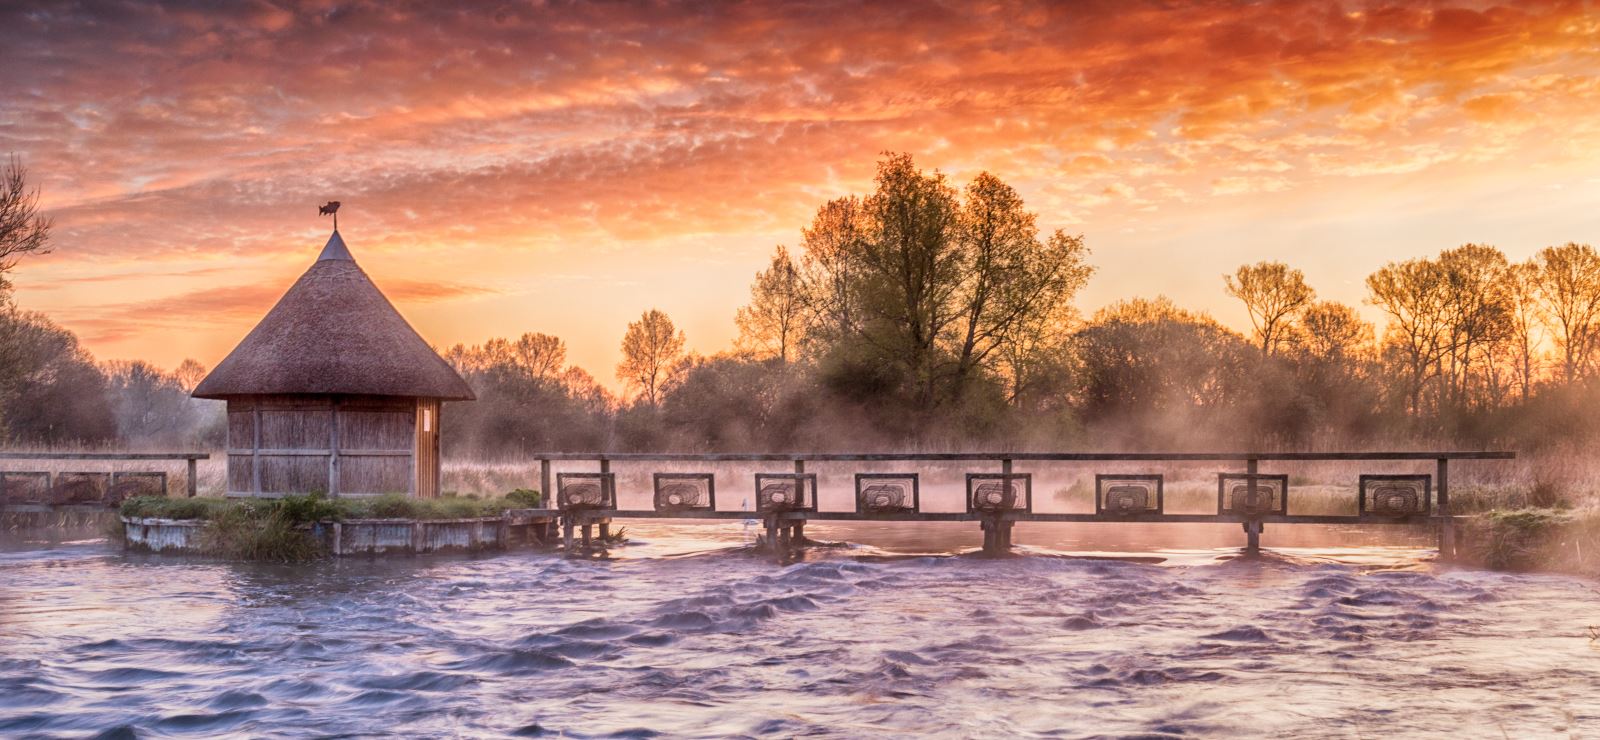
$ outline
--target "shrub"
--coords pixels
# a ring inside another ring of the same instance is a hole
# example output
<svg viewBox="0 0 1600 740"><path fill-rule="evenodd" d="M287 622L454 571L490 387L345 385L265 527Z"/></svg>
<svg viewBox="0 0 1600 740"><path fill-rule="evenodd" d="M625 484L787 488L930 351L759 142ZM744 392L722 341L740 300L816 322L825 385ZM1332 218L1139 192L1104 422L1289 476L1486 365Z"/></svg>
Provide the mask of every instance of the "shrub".
<svg viewBox="0 0 1600 740"><path fill-rule="evenodd" d="M539 508L543 498L540 491L523 488L518 488L506 494L505 498L507 502L516 506L524 508Z"/></svg>
<svg viewBox="0 0 1600 740"><path fill-rule="evenodd" d="M201 532L200 547L203 553L229 558L264 561L294 562L316 559L324 553L321 543L308 532L297 528L283 506L258 507L243 505L218 510Z"/></svg>

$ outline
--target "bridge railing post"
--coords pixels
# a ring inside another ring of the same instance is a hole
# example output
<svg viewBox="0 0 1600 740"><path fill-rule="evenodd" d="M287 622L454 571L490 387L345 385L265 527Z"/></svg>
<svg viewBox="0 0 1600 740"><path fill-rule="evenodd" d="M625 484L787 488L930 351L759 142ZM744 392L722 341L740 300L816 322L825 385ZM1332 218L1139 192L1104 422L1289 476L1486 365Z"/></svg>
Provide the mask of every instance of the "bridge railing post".
<svg viewBox="0 0 1600 740"><path fill-rule="evenodd" d="M1453 561L1456 557L1456 541L1453 517L1451 513L1449 495L1449 458L1440 458L1436 462L1438 516L1443 517L1440 521L1438 546L1439 550L1439 559L1446 562Z"/></svg>
<svg viewBox="0 0 1600 740"><path fill-rule="evenodd" d="M541 506L546 509L555 509L555 491L551 489L552 477L551 459L547 458L540 458L540 480Z"/></svg>

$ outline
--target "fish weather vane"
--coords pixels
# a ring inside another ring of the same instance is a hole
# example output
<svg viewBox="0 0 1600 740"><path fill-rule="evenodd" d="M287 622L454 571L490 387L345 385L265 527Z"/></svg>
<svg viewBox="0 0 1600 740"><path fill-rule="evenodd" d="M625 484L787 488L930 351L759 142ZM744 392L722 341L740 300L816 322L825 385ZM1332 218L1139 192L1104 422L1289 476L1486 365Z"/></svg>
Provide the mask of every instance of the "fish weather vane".
<svg viewBox="0 0 1600 740"><path fill-rule="evenodd" d="M337 231L337 212L341 205L340 201L329 201L319 207L319 216L326 215L332 215L334 222L334 231Z"/></svg>

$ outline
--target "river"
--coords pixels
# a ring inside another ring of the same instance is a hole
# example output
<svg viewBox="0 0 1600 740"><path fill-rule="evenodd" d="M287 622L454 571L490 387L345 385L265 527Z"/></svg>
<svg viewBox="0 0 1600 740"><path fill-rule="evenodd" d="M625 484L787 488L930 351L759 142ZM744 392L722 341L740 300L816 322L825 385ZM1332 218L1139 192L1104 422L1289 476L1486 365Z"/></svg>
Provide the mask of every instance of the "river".
<svg viewBox="0 0 1600 740"><path fill-rule="evenodd" d="M1187 549L1160 548L1155 532L1107 540L1094 526L1034 525L1018 528L1019 557L990 561L960 552L978 544L975 525L813 525L811 536L858 543L814 550L801 562L777 564L745 548L752 531L738 524L630 523L631 543L608 558L580 562L528 550L489 556L341 560L296 567L121 554L103 541L0 539L0 737L429 736L1021 736L1600 737L1600 645L1588 633L1600 620L1600 591L1594 581L1557 575L1511 574L1436 566L1414 540L1387 547L1336 529L1285 541L1258 561L1234 558L1237 531L1200 527L1181 536Z"/></svg>

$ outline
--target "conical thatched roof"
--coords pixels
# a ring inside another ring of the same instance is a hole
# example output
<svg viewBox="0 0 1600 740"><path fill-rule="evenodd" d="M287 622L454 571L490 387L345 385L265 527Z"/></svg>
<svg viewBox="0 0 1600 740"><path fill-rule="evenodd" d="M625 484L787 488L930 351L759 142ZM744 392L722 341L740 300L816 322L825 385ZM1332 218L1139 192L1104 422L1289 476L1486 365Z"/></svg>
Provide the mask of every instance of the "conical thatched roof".
<svg viewBox="0 0 1600 740"><path fill-rule="evenodd" d="M336 230L317 260L244 339L196 388L192 395L203 399L256 394L352 394L438 398L448 400L470 400L475 397L465 381L417 334L355 262Z"/></svg>

